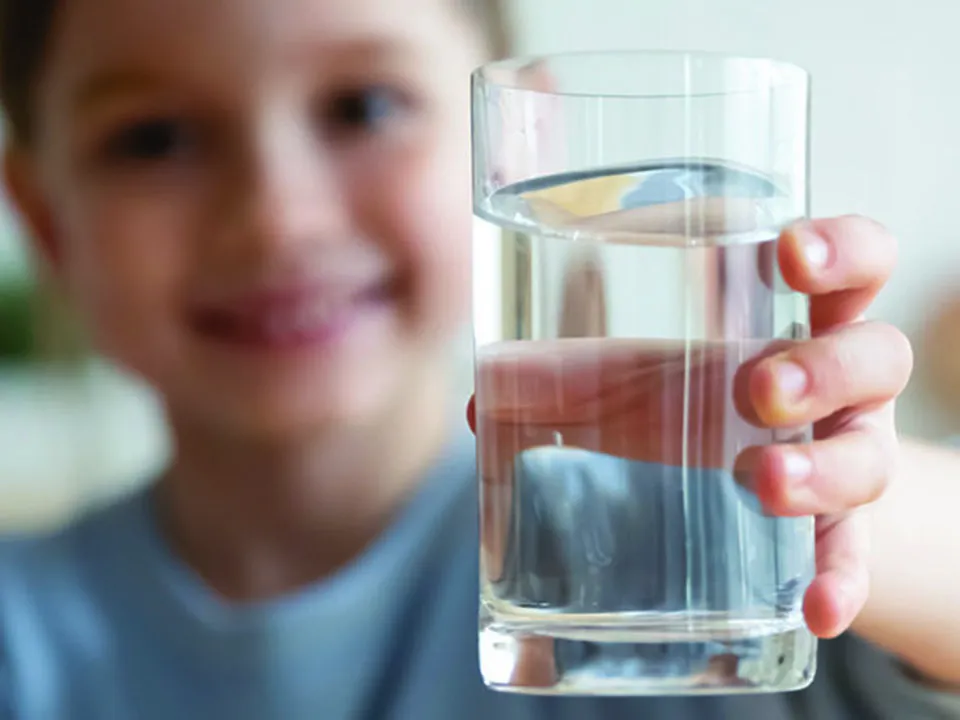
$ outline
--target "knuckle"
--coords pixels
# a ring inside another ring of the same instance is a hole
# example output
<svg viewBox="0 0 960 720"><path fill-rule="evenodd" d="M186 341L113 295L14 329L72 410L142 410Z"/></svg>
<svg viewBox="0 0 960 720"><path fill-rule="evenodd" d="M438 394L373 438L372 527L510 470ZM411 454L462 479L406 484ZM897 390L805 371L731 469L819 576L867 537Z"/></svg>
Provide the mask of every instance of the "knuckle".
<svg viewBox="0 0 960 720"><path fill-rule="evenodd" d="M886 492L898 473L901 455L899 439L891 421L883 412L860 417L850 438L851 442L847 447L847 465L851 472L857 473L863 477L864 486L862 504L871 504L880 499Z"/></svg>
<svg viewBox="0 0 960 720"><path fill-rule="evenodd" d="M886 225L875 219L859 214L849 214L837 218L835 222L824 225L821 230L830 241L854 246L858 253L862 252L874 260L876 264L886 270L892 270L896 263L898 254L898 242L895 236Z"/></svg>
<svg viewBox="0 0 960 720"><path fill-rule="evenodd" d="M847 236L852 237L863 238L865 233L869 233L872 239L878 236L882 236L885 238L893 239L893 235L887 226L874 218L862 214L852 213L840 217L839 220L841 226Z"/></svg>
<svg viewBox="0 0 960 720"><path fill-rule="evenodd" d="M915 359L912 344L904 334L897 330L893 334L891 338L891 346L893 354L895 358L899 381L896 388L896 395L905 389L909 381L913 371Z"/></svg>
<svg viewBox="0 0 960 720"><path fill-rule="evenodd" d="M912 344L906 335L893 325L884 322L870 321L863 324L862 330L871 334L872 340L868 342L854 339L854 343L866 353L862 359L864 363L869 362L876 364L878 354L874 349L882 350L882 357L886 359L884 364L887 369L886 375L891 378L890 397L898 395L907 385L913 370L915 359Z"/></svg>
<svg viewBox="0 0 960 720"><path fill-rule="evenodd" d="M850 387L857 365L854 349L850 343L845 343L841 334L837 333L823 336L810 342L807 347L806 356L801 362L809 373L814 392L821 395L834 396L841 395Z"/></svg>
<svg viewBox="0 0 960 720"><path fill-rule="evenodd" d="M834 394L848 392L860 387L860 392L875 395L875 400L890 400L899 395L909 383L914 364L914 353L911 343L904 333L890 324L874 321L865 321L816 338L806 350L802 363L807 369L817 390Z"/></svg>
<svg viewBox="0 0 960 720"><path fill-rule="evenodd" d="M875 221L862 215L856 214L845 214L822 226L821 230L831 240L845 243L852 242L861 242L865 232L875 231Z"/></svg>
<svg viewBox="0 0 960 720"><path fill-rule="evenodd" d="M845 216L849 222L856 224L857 227L867 227L875 231L888 232L887 226L874 218L860 213L850 213Z"/></svg>
<svg viewBox="0 0 960 720"><path fill-rule="evenodd" d="M876 465L873 480L867 500L868 503L876 502L883 496L897 473L900 458L899 443L894 433L883 431L870 432L871 442L869 449L875 459Z"/></svg>

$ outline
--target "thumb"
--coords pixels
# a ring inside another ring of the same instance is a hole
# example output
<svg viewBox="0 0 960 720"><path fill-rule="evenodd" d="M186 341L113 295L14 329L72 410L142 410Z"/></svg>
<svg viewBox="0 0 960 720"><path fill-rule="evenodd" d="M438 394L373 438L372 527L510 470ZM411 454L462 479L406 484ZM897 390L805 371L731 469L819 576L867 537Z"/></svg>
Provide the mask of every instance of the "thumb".
<svg viewBox="0 0 960 720"><path fill-rule="evenodd" d="M476 419L475 396L471 395L467 405L466 411L467 421L470 428L471 432L476 433Z"/></svg>

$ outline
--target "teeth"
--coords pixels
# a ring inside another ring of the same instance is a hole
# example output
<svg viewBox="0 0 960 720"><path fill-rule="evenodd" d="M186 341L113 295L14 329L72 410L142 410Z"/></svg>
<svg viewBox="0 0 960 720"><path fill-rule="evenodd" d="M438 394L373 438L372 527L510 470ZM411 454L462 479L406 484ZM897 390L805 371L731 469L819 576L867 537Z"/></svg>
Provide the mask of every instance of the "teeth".
<svg viewBox="0 0 960 720"><path fill-rule="evenodd" d="M274 313L267 316L263 325L266 335L278 339L282 339L293 335L295 330L294 324L292 323L293 317L286 314L278 314Z"/></svg>
<svg viewBox="0 0 960 720"><path fill-rule="evenodd" d="M334 303L327 301L308 304L289 313L273 313L268 315L263 326L269 336L279 339L285 339L309 333L332 322L339 309Z"/></svg>
<svg viewBox="0 0 960 720"><path fill-rule="evenodd" d="M333 303L328 301L324 302L318 302L310 305L298 312L295 320L300 330L309 330L313 328L327 324L332 321L336 309Z"/></svg>

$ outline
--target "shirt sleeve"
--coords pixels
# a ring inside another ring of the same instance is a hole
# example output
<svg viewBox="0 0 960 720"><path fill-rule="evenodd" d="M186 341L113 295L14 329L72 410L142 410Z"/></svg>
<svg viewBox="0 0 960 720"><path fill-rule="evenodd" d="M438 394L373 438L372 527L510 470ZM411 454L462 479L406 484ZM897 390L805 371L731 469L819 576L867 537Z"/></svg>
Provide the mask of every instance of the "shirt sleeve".
<svg viewBox="0 0 960 720"><path fill-rule="evenodd" d="M897 720L913 719L952 720L960 719L960 686L948 688L926 682L897 659L862 640L852 636L825 647L823 669L846 679L849 700L865 711L864 717ZM945 446L960 450L960 436L951 436L944 441Z"/></svg>
<svg viewBox="0 0 960 720"><path fill-rule="evenodd" d="M897 659L856 637L849 635L836 640L822 643L816 681L810 689L790 699L797 704L795 716L799 718L829 718L840 717L864 720L960 720L960 687L955 690L937 687L924 682L913 674Z"/></svg>

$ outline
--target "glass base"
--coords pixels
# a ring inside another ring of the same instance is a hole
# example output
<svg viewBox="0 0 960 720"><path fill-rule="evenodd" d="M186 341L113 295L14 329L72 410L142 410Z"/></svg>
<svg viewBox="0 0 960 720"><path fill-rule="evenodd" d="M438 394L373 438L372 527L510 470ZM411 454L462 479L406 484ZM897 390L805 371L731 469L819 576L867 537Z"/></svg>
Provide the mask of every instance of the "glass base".
<svg viewBox="0 0 960 720"><path fill-rule="evenodd" d="M485 685L497 691L539 695L640 696L699 695L774 693L800 690L811 684L815 674L817 641L804 626L746 636L677 641L673 638L662 642L651 638L649 627L631 632L629 628L594 627L560 628L554 623L501 623L482 614L480 634L480 666Z"/></svg>

